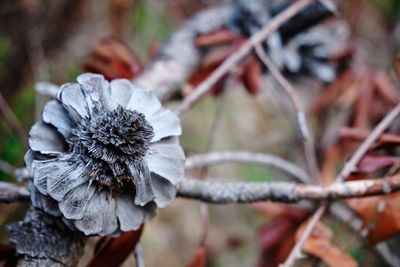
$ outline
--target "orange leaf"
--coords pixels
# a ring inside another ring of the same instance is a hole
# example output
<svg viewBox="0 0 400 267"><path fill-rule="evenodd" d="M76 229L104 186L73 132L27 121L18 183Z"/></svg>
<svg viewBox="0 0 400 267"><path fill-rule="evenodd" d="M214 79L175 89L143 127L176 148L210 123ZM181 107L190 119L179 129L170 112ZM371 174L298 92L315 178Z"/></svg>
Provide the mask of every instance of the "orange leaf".
<svg viewBox="0 0 400 267"><path fill-rule="evenodd" d="M205 267L207 262L207 253L206 249L202 246L200 247L199 247L197 251L195 256L190 264L187 265L187 267Z"/></svg>
<svg viewBox="0 0 400 267"><path fill-rule="evenodd" d="M130 48L123 42L117 38L113 37L107 37L102 39L95 45L84 66L85 70L97 73L104 75L106 79L110 80L118 78L122 78L131 79L141 72L143 68L138 58Z"/></svg>
<svg viewBox="0 0 400 267"><path fill-rule="evenodd" d="M120 266L134 250L136 246L140 239L143 229L142 225L138 230L126 232L115 238L109 237L105 237L99 240L98 244L96 247L95 254L92 260L87 267L99 267Z"/></svg>
<svg viewBox="0 0 400 267"><path fill-rule="evenodd" d="M256 57L252 56L250 56L249 60L245 66L243 78L243 82L248 92L252 94L256 94L260 92L263 88L264 84L263 83L262 70L260 62Z"/></svg>
<svg viewBox="0 0 400 267"><path fill-rule="evenodd" d="M315 225L315 226L310 235L305 242L303 246L303 251L318 257L322 260L329 266L354 267L358 265L354 259L342 251L331 242L333 235L330 229L322 223L320 222ZM305 221L298 229L296 235L296 239L298 240L307 226L309 221Z"/></svg>
<svg viewBox="0 0 400 267"><path fill-rule="evenodd" d="M382 196L375 196L371 197L350 199L346 200L347 204L360 216L364 223L364 227L368 227L369 231L368 235L370 243L375 244L381 241L388 239L400 231L400 207L398 203L400 203L400 192Z"/></svg>

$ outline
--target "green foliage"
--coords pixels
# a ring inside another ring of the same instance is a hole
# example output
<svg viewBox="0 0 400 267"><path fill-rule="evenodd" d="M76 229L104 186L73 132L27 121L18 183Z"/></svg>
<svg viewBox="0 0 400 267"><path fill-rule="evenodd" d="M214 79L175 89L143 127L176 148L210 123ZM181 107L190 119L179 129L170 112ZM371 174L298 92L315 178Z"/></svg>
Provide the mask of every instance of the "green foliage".
<svg viewBox="0 0 400 267"><path fill-rule="evenodd" d="M133 14L132 13L131 27L129 27L133 29L134 41L132 46L137 53L141 60L145 60L148 53L148 48L151 43L155 41L163 41L169 37L173 30L173 26L170 22L165 13L161 13L156 9L150 5L148 1L139 0L135 5L135 8L132 10ZM139 37L141 38L134 38Z"/></svg>

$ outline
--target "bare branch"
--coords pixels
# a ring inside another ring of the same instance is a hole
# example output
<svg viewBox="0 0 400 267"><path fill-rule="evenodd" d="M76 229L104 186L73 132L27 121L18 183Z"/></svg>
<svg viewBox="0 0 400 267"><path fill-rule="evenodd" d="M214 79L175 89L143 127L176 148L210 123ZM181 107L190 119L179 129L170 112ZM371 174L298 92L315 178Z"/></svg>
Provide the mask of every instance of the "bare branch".
<svg viewBox="0 0 400 267"><path fill-rule="evenodd" d="M142 251L142 247L140 243L138 243L135 248L134 253L135 261L136 263L136 267L145 267L143 255Z"/></svg>
<svg viewBox="0 0 400 267"><path fill-rule="evenodd" d="M25 145L25 140L27 136L27 135L14 114L10 107L1 93L0 94L0 112L4 119L9 125L12 131L19 136L19 137L23 142Z"/></svg>
<svg viewBox="0 0 400 267"><path fill-rule="evenodd" d="M235 6L233 5L227 6L222 5L204 11L199 13L184 24L173 34L169 40L161 49L154 60L150 63L140 75L133 80L134 84L153 90L163 102L169 98L186 83L188 78L199 64L201 57L201 53L194 43L194 39L197 34L203 34L222 27L229 19Z"/></svg>
<svg viewBox="0 0 400 267"><path fill-rule="evenodd" d="M8 227L11 234L11 241L16 245L20 260L18 266L74 266L77 262L83 251L84 244L86 239L83 235L78 232L74 232L69 229L57 218L45 214L44 212L31 208L27 213L24 220L13 224Z"/></svg>
<svg viewBox="0 0 400 267"><path fill-rule="evenodd" d="M310 178L308 174L302 169L296 165L277 156L266 154L258 153L254 153L246 151L226 151L222 152L210 152L212 153L194 155L190 156L186 159L185 164L186 168L189 169L212 165L227 163L232 162L237 162L253 164L261 165L266 166L271 166L279 169L291 175L296 178L300 181L304 183L310 182Z"/></svg>
<svg viewBox="0 0 400 267"><path fill-rule="evenodd" d="M338 184L348 177L352 172L356 170L356 166L359 162L363 156L370 148L379 138L382 134L392 123L400 114L400 104L399 104L390 111L385 117L373 130L369 135L358 148L349 161L345 165L342 170L336 178L334 184ZM290 261L288 265L288 260L285 261L284 266L292 266L296 259L296 255L301 254L296 250L301 250L304 243L298 242L295 247L291 252L288 258ZM326 205L319 207L318 211L322 209L322 212L318 213L322 215L315 216L320 218L326 210L327 206ZM319 220L315 220L306 225L312 229ZM299 240L306 240L309 234L305 231Z"/></svg>
<svg viewBox="0 0 400 267"><path fill-rule="evenodd" d="M9 203L19 201L25 201L29 200L29 194L28 190L24 187L21 187L10 183L4 182L0 182L0 203Z"/></svg>
<svg viewBox="0 0 400 267"><path fill-rule="evenodd" d="M400 174L394 176L378 179L372 179L352 181L340 183L336 183L327 186L315 185L309 185L287 182L266 182L262 183L258 182L220 182L202 181L191 179L186 179L180 184L177 196L199 200L206 202L218 204L237 203L248 203L268 200L277 202L294 203L303 200L312 200L317 201L370 196L375 195L382 195L399 191L400 189Z"/></svg>
<svg viewBox="0 0 400 267"><path fill-rule="evenodd" d="M319 171L317 158L315 152L314 143L309 130L304 109L299 97L295 89L291 84L282 74L279 70L273 63L267 55L259 44L254 47L259 57L262 61L265 64L272 74L284 89L293 105L296 112L297 122L298 127L303 141L306 161L310 172L315 180L320 178L320 171Z"/></svg>
<svg viewBox="0 0 400 267"><path fill-rule="evenodd" d="M301 258L302 256L301 252L303 244L311 233L314 227L320 219L322 216L327 206L324 204L324 205L319 207L318 209L311 218L300 238L296 244L295 245L290 254L284 263L279 265L279 267L289 267L293 265L297 259Z"/></svg>
<svg viewBox="0 0 400 267"><path fill-rule="evenodd" d="M269 22L259 31L255 34L234 53L223 62L210 76L196 87L191 94L188 95L176 109L175 112L180 115L189 109L191 105L202 97L211 87L214 84L224 75L234 67L241 60L252 51L253 47L263 41L272 33L288 20L304 9L314 1L312 0L300 0L291 5L291 6L282 12Z"/></svg>

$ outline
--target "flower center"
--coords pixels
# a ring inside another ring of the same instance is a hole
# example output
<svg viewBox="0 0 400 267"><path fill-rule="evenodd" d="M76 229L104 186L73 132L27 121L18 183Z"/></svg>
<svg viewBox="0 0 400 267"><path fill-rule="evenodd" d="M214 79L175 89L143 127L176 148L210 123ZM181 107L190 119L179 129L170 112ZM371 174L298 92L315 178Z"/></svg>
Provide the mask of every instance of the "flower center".
<svg viewBox="0 0 400 267"><path fill-rule="evenodd" d="M72 136L68 140L72 152L82 160L86 164L87 175L93 177L92 179L107 187L119 191L128 185L132 186L133 178L129 171L128 165L141 163L149 147L150 143L154 136L153 127L146 120L144 115L138 112L125 109L121 106L112 111L105 111L98 103L93 109L93 113L90 118L84 118L80 124L72 131Z"/></svg>

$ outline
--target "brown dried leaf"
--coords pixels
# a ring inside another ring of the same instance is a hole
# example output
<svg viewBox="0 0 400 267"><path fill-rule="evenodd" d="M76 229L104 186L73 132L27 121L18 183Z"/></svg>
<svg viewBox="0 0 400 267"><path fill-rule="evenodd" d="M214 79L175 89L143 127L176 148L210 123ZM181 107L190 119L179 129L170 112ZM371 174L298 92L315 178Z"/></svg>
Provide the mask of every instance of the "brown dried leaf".
<svg viewBox="0 0 400 267"><path fill-rule="evenodd" d="M96 247L94 256L90 263L86 267L99 267L120 266L134 250L141 237L143 229L142 225L138 230L126 232L115 238L109 237L105 237L99 240Z"/></svg>
<svg viewBox="0 0 400 267"><path fill-rule="evenodd" d="M261 65L258 59L254 56L250 56L248 61L246 65L244 67L244 72L243 77L242 79L246 89L248 92L254 95L262 91L264 85L262 75L262 70Z"/></svg>
<svg viewBox="0 0 400 267"><path fill-rule="evenodd" d="M353 267L358 266L357 262L351 257L347 254L342 251L331 242L333 235L331 230L321 222L318 222L315 226L310 235L303 245L303 251L320 258L326 264L329 266ZM296 239L298 240L307 226L309 221L305 221L298 229L296 233Z"/></svg>
<svg viewBox="0 0 400 267"><path fill-rule="evenodd" d="M371 243L375 244L388 239L400 231L400 193L393 193L393 194L382 196L375 196L371 197L350 199L346 200L347 204L362 218L365 227L369 228L368 237Z"/></svg>
<svg viewBox="0 0 400 267"><path fill-rule="evenodd" d="M377 154L373 154L369 153L364 156L363 157L357 165L357 171L361 172L365 172L368 173L376 171L400 162L400 158L396 157L389 156Z"/></svg>
<svg viewBox="0 0 400 267"><path fill-rule="evenodd" d="M110 80L118 78L122 78L131 79L141 72L143 68L138 58L134 53L127 45L117 38L111 37L107 37L100 40L95 46L92 52L89 56L84 66L85 70L88 71L103 74L106 79Z"/></svg>
<svg viewBox="0 0 400 267"><path fill-rule="evenodd" d="M7 267L16 267L17 265L17 261L18 261L16 248L13 245L9 244L0 244L0 262L4 262L2 266Z"/></svg>

